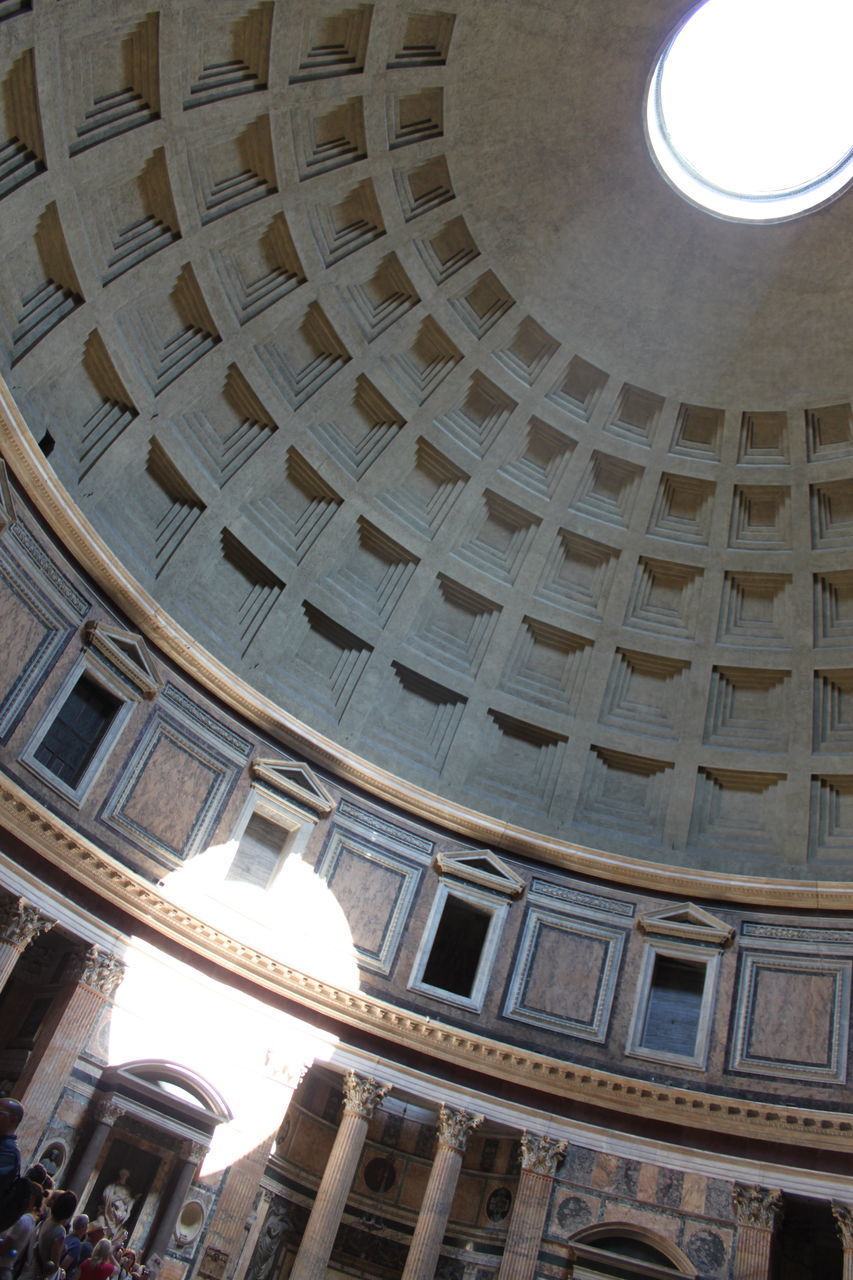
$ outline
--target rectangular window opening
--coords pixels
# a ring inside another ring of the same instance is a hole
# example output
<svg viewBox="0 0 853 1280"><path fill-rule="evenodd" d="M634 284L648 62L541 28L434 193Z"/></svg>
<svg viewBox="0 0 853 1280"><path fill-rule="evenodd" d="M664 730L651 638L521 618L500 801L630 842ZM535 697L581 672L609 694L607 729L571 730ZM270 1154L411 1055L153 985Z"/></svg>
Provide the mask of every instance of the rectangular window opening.
<svg viewBox="0 0 853 1280"><path fill-rule="evenodd" d="M70 788L77 788L105 737L121 705L120 701L87 675L83 675L74 686L35 751L35 760Z"/></svg>
<svg viewBox="0 0 853 1280"><path fill-rule="evenodd" d="M492 913L459 898L449 895L444 905L421 980L423 984L466 998L471 996L479 967L484 945L492 919Z"/></svg>
<svg viewBox="0 0 853 1280"><path fill-rule="evenodd" d="M244 831L226 877L229 881L237 881L264 889L269 887L278 869L283 851L290 832L285 828L260 814L253 813Z"/></svg>
<svg viewBox="0 0 853 1280"><path fill-rule="evenodd" d="M684 1056L691 1056L695 1053L706 980L706 965L664 955L656 955L640 1044L644 1048Z"/></svg>

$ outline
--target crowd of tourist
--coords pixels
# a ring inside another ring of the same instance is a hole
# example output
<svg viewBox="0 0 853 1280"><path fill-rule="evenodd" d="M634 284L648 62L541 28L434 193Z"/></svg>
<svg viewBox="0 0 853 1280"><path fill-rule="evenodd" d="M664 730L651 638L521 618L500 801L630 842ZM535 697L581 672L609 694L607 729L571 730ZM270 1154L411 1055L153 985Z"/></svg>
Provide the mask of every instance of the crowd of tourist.
<svg viewBox="0 0 853 1280"><path fill-rule="evenodd" d="M122 1232L114 1239L108 1238L103 1224L89 1219L86 1214L75 1214L78 1202L75 1192L56 1187L53 1179L42 1164L35 1164L21 1174L16 1132L23 1116L23 1108L16 1099L0 1099L0 1280L146 1280L148 1270L138 1265L135 1252L124 1247L127 1232Z"/></svg>

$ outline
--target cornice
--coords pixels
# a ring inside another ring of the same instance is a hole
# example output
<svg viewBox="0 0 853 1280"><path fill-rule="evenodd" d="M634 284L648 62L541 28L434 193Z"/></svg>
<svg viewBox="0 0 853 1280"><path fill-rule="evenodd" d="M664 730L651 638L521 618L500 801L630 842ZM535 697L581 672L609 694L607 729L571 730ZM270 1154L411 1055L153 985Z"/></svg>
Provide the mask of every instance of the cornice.
<svg viewBox="0 0 853 1280"><path fill-rule="evenodd" d="M289 714L284 708L258 692L196 642L133 578L82 513L48 465L18 409L5 381L0 377L0 449L41 514L65 548L152 644L196 682L235 712L333 774L427 822L434 823L475 841L567 870L654 893L812 911L853 911L853 886L844 882L782 879L725 874L642 861L540 835L512 824L494 822L489 816L408 783L352 753Z"/></svg>
<svg viewBox="0 0 853 1280"><path fill-rule="evenodd" d="M738 1100L686 1088L667 1087L583 1066L497 1041L397 1007L385 1001L314 978L235 939L165 898L158 888L114 860L35 801L11 780L0 778L0 818L10 830L83 887L160 934L228 972L323 1015L387 1041L392 1060L398 1048L409 1049L488 1076L573 1101L675 1125L734 1134L744 1140L807 1144L814 1148L849 1151L853 1128L852 1114Z"/></svg>

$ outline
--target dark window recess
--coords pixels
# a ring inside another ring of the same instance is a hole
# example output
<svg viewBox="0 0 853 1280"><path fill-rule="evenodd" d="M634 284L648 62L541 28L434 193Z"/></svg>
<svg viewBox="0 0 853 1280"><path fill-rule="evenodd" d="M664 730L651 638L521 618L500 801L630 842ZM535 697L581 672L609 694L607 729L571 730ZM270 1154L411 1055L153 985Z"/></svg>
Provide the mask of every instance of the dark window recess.
<svg viewBox="0 0 853 1280"><path fill-rule="evenodd" d="M477 973L484 943L492 917L491 913L453 896L447 897L422 977L422 983L465 997L470 996Z"/></svg>
<svg viewBox="0 0 853 1280"><path fill-rule="evenodd" d="M257 814L253 814L246 827L226 878L263 888L268 887L278 866L287 833L282 827Z"/></svg>
<svg viewBox="0 0 853 1280"><path fill-rule="evenodd" d="M78 785L108 730L121 704L119 700L86 675L82 676L72 690L35 752L35 759L58 778L72 788Z"/></svg>
<svg viewBox="0 0 853 1280"><path fill-rule="evenodd" d="M660 955L656 957L641 1041L642 1047L687 1056L694 1054L706 977L706 966L702 964Z"/></svg>

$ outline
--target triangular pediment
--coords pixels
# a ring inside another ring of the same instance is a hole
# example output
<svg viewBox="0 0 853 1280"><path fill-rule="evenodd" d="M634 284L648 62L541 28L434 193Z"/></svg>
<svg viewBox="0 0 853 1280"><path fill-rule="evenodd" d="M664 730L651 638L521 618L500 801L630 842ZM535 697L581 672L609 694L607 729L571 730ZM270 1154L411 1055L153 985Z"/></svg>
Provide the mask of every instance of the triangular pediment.
<svg viewBox="0 0 853 1280"><path fill-rule="evenodd" d="M0 530L7 527L15 522L17 518L13 494L7 467L4 461L0 458Z"/></svg>
<svg viewBox="0 0 853 1280"><path fill-rule="evenodd" d="M308 766L298 763L277 759L266 758L253 760L251 768L253 776L274 790L302 802L321 814L328 814L334 807L334 799Z"/></svg>
<svg viewBox="0 0 853 1280"><path fill-rule="evenodd" d="M140 697L151 698L164 686L151 653L142 637L135 633L127 631L101 621L87 623L84 632L88 647L103 658L112 674L117 675Z"/></svg>
<svg viewBox="0 0 853 1280"><path fill-rule="evenodd" d="M434 864L440 874L452 876L508 896L516 897L522 895L527 883L519 876L498 856L487 850L477 850L469 853L453 855L441 853L436 856Z"/></svg>
<svg viewBox="0 0 853 1280"><path fill-rule="evenodd" d="M644 933L709 943L725 946L734 935L734 928L696 904L686 902L642 913L638 917L638 926Z"/></svg>

